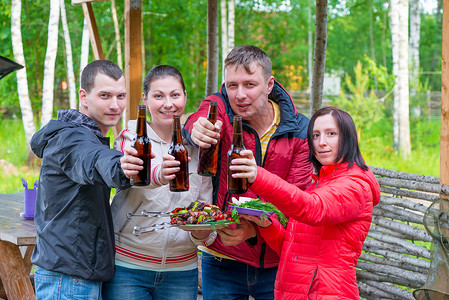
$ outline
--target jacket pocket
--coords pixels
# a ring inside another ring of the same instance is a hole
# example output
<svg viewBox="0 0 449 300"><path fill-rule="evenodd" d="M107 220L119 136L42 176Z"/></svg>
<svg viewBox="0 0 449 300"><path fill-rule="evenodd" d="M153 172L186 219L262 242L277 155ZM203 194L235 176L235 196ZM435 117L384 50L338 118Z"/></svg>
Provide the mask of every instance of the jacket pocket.
<svg viewBox="0 0 449 300"><path fill-rule="evenodd" d="M318 299L318 294L320 279L319 281L318 267L317 267L314 272L310 283L307 295L307 299L310 300L314 300Z"/></svg>

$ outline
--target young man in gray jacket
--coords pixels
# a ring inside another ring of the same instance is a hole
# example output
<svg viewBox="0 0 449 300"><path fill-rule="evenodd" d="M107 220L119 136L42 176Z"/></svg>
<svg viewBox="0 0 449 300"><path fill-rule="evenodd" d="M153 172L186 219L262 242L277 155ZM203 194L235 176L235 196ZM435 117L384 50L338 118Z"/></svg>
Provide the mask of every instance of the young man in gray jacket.
<svg viewBox="0 0 449 300"><path fill-rule="evenodd" d="M36 299L71 299L75 296L85 299L101 299L101 283L112 279L114 274L114 240L112 220L109 203L111 187L129 188L129 180L124 174L120 164L123 153L110 149L110 142L106 135L109 129L118 123L126 105L126 92L125 79L120 68L112 62L104 60L96 60L87 65L82 73L81 87L79 91L80 109L59 110L57 120L52 120L34 135L30 143L33 152L42 159L35 211L35 224L37 232L37 242L32 257L32 263L38 266L35 275Z"/></svg>

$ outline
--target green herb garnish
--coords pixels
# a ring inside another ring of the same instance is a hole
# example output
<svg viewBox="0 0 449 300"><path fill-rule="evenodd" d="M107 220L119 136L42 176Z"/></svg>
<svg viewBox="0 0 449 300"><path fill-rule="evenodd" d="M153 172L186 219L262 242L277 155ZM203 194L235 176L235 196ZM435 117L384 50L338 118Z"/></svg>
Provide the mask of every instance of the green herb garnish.
<svg viewBox="0 0 449 300"><path fill-rule="evenodd" d="M274 205L268 202L261 202L260 199L252 199L250 200L240 204L232 203L233 207L234 206L245 208L258 209L264 211L264 213L260 216L263 218L267 218L267 215L268 216L266 212L272 212L276 214L281 224L285 227L287 226L288 220L282 212L277 209Z"/></svg>
<svg viewBox="0 0 449 300"><path fill-rule="evenodd" d="M211 227L211 228L212 231L216 231L216 225L218 225L222 224L227 226L227 224L233 223L232 221L224 220L220 220L215 222L211 222L209 223Z"/></svg>

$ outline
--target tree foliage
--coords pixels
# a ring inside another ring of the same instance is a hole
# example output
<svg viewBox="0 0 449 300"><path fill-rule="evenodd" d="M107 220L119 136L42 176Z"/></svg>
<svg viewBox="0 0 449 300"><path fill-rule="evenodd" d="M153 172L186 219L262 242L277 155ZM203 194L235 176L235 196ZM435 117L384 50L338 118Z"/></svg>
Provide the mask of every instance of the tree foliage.
<svg viewBox="0 0 449 300"><path fill-rule="evenodd" d="M179 68L184 76L189 99L187 109L193 112L204 96L207 56L206 39L206 22L207 0L189 1L181 0L159 1L142 0L145 73L152 67L159 64L171 64ZM305 90L308 85L307 63L308 47L307 36L308 32L307 7L312 4L312 16L316 15L313 0L241 0L235 2L235 44L253 44L265 50L272 60L274 77L288 90ZM326 62L326 72L334 70L355 79L354 66L366 55L370 56L374 50L374 63L391 73L391 43L388 19L388 6L384 0L329 0L328 13L328 36ZM22 0L22 31L30 95L36 120L39 120L42 96L44 61L46 48L49 7L49 0ZM428 86L437 91L441 84L441 29L441 14L436 13L422 15L420 57L422 70L430 73L421 74L421 80L428 80ZM103 48L106 58L115 61L117 57L113 20L109 1L92 3ZM79 85L80 52L83 23L83 14L81 5L72 5L70 0L65 0L68 23L72 45L74 69L77 89ZM63 89L67 74L63 34L60 29L55 74L55 97L54 110L69 107L68 89ZM20 116L15 75L8 75L0 81L0 114ZM10 31L11 0L0 1L0 54L13 59ZM116 0L116 5L123 46L124 36L124 1ZM372 29L372 42L370 38L370 25ZM90 53L89 60L94 58Z"/></svg>
<svg viewBox="0 0 449 300"><path fill-rule="evenodd" d="M365 132L371 130L371 126L385 117L385 111L384 98L376 96L375 87L373 80L374 76L378 77L385 87L392 85L394 79L391 75L387 74L385 69L381 67L377 67L371 59L365 56L365 67L359 60L353 70L355 75L354 80L347 74L345 75L344 86L345 88L341 91L339 96L332 101L333 104L346 111L351 115L356 125L358 134L360 139L361 131Z"/></svg>

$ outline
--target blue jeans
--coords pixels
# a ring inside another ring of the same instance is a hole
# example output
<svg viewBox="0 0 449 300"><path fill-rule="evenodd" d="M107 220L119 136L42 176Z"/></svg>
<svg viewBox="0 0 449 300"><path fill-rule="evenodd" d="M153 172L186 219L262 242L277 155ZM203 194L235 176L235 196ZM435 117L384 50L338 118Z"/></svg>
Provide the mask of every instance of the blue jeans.
<svg viewBox="0 0 449 300"><path fill-rule="evenodd" d="M106 300L123 300L128 299L133 300L142 299L165 300L196 300L198 295L198 269L183 271L158 272L134 269L116 266L115 276L112 281L103 283L103 298Z"/></svg>
<svg viewBox="0 0 449 300"><path fill-rule="evenodd" d="M204 300L240 300L247 299L251 296L258 300L270 300L274 299L274 286L277 270L277 268L256 268L244 263L232 260L218 258L203 252L202 259L202 291Z"/></svg>
<svg viewBox="0 0 449 300"><path fill-rule="evenodd" d="M101 294L102 282L91 281L80 278L46 270L40 267L37 267L34 276L36 295L36 300L67 300L72 299L87 300L102 299Z"/></svg>

